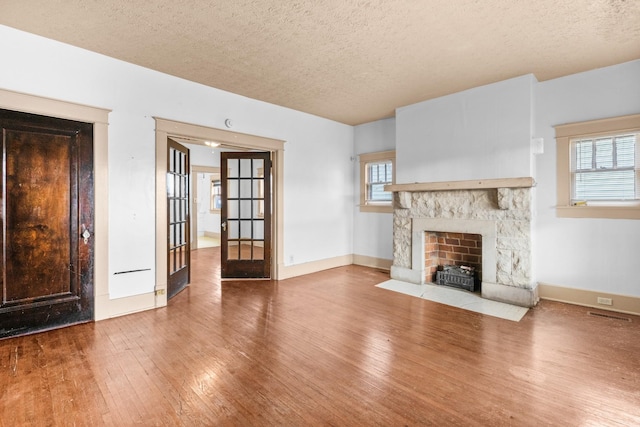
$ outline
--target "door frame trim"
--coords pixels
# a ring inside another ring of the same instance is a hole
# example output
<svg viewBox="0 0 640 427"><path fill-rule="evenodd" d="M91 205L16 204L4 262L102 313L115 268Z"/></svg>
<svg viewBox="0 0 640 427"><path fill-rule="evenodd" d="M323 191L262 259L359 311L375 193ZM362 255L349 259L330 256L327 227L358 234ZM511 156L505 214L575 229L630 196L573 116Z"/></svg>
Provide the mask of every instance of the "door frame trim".
<svg viewBox="0 0 640 427"><path fill-rule="evenodd" d="M283 215L284 205L283 189L284 167L284 145L285 141L276 139L176 121L153 116L156 124L156 271L156 307L167 306L167 274L166 247L167 233L166 229L167 213L165 197L166 193L167 153L167 138L171 137L215 141L228 146L272 152L273 197L272 202L273 207L272 220L272 255L271 278L276 281L284 274L282 261L284 257Z"/></svg>
<svg viewBox="0 0 640 427"><path fill-rule="evenodd" d="M34 114L89 123L93 123L94 179L94 301L94 320L101 320L121 314L121 303L109 298L109 283L108 266L109 268L108 199L108 117L111 110L64 101L18 92L0 89L0 108Z"/></svg>

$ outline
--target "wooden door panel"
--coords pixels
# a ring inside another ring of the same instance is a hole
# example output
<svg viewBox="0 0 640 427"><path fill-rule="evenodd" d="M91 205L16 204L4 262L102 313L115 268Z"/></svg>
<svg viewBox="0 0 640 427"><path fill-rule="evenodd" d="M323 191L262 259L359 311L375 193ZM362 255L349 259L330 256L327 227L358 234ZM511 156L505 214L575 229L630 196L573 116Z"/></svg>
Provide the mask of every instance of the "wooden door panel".
<svg viewBox="0 0 640 427"><path fill-rule="evenodd" d="M0 123L2 127L2 153L5 160L0 176L2 188L2 265L0 313L0 337L18 335L86 321L93 320L93 238L88 238L85 244L81 234L86 229L89 233L93 228L93 126L89 124L22 113L0 110Z"/></svg>
<svg viewBox="0 0 640 427"><path fill-rule="evenodd" d="M72 278L69 268L71 250L69 238L71 223L69 192L58 190L67 187L75 178L68 162L61 162L55 167L57 171L51 175L48 165L50 159L65 159L70 158L69 136L12 132L7 133L6 200L6 240L12 244L6 247L6 258L15 261L7 263L5 272L6 282L4 300L8 303L59 295L69 295L72 291ZM58 217L58 222L49 220Z"/></svg>

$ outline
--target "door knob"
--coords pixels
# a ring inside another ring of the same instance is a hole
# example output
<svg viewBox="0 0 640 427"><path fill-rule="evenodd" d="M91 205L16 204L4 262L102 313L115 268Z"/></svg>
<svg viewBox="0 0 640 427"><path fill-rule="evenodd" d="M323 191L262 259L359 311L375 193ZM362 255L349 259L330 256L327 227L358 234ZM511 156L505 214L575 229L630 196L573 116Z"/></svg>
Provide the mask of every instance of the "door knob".
<svg viewBox="0 0 640 427"><path fill-rule="evenodd" d="M226 221L225 221L221 223L221 226L222 230L226 232L226 225L227 227Z"/></svg>
<svg viewBox="0 0 640 427"><path fill-rule="evenodd" d="M83 225L82 227L84 230L82 234L81 235L83 239L83 241L85 245L88 244L88 241L91 236L91 232Z"/></svg>

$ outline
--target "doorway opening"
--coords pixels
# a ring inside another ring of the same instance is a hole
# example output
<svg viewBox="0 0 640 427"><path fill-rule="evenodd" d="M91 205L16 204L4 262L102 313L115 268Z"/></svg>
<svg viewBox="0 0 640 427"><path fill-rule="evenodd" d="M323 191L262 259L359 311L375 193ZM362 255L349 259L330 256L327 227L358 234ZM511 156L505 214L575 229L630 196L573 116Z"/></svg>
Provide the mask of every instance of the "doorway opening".
<svg viewBox="0 0 640 427"><path fill-rule="evenodd" d="M221 202L220 187L220 166L214 166L200 165L204 162L196 157L198 156L191 147L194 146L188 145L192 153L192 180L191 223L191 234L192 250L204 248L216 247L220 246L220 237L221 232L220 225ZM218 153L209 153L210 156L215 158L213 163L219 163Z"/></svg>
<svg viewBox="0 0 640 427"><path fill-rule="evenodd" d="M283 229L282 225L283 209L283 185L282 181L284 166L284 141L252 135L172 121L167 119L155 118L156 124L156 285L155 289L156 301L156 307L165 306L167 302L167 251L166 247L167 237L166 227L168 216L166 204L167 168L167 144L168 138L193 142L200 145L204 145L206 141L214 141L226 147L240 151L261 151L271 153L273 183L272 188L272 217L269 225L273 236L271 247L272 259L269 276L276 280L280 277L283 266Z"/></svg>
<svg viewBox="0 0 640 427"><path fill-rule="evenodd" d="M89 123L93 124L94 193L94 226L93 235L96 236L94 243L94 264L93 268L94 282L94 313L93 320L97 321L133 311L132 307L146 307L139 297L111 299L109 295L109 278L108 199L108 118L110 110L6 90L0 88L0 108L34 114Z"/></svg>
<svg viewBox="0 0 640 427"><path fill-rule="evenodd" d="M0 176L2 195L0 202L2 213L2 274L0 278L0 338L31 333L93 320L94 300L93 262L94 258L93 124L8 110L0 109L1 146L3 159Z"/></svg>

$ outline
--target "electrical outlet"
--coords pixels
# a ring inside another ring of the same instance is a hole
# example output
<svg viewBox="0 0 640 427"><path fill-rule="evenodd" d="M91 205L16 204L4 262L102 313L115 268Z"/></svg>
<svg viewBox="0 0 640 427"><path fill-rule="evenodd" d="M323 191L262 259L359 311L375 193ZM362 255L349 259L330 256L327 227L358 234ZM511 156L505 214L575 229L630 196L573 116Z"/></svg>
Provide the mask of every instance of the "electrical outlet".
<svg viewBox="0 0 640 427"><path fill-rule="evenodd" d="M612 300L611 298L597 297L597 302L598 304L607 305L612 305Z"/></svg>

